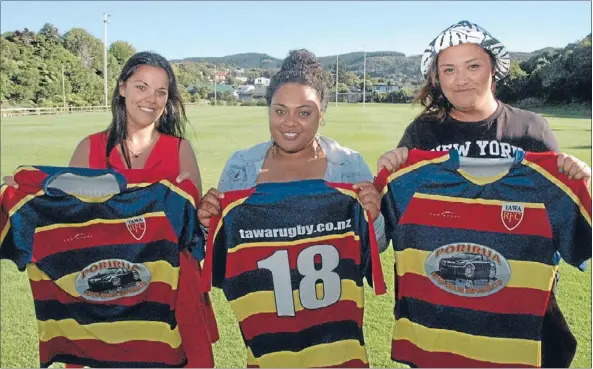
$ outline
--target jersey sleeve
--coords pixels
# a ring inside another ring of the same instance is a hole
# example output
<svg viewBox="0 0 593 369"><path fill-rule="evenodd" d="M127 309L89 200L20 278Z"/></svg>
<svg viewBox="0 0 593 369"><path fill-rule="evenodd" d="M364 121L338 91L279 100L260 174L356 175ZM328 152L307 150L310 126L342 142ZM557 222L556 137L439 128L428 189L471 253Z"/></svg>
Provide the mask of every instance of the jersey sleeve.
<svg viewBox="0 0 593 369"><path fill-rule="evenodd" d="M382 270L379 245L373 223L370 220L370 214L365 211L359 203L355 211L355 215L360 241L360 257L361 273L368 283L374 290L376 295L380 295L386 293L386 287Z"/></svg>
<svg viewBox="0 0 593 369"><path fill-rule="evenodd" d="M419 185L424 182L434 174L434 164L442 163L450 158L449 154L445 152L431 151L414 149L409 152L407 161L403 164L394 173L390 173L384 168L377 174L374 183L380 194L381 198L381 211L385 220L385 233L388 239L393 240L393 233L403 213L417 190Z"/></svg>
<svg viewBox="0 0 593 369"><path fill-rule="evenodd" d="M535 185L541 190L552 231L554 245L557 252L566 262L576 267L583 268L583 263L591 258L592 237L591 226L591 196L587 183L583 180L570 180L566 174L559 172L557 165L557 156L554 152L540 153L527 152L523 163L540 174L540 177L534 177Z"/></svg>
<svg viewBox="0 0 593 369"><path fill-rule="evenodd" d="M583 270L585 262L591 258L592 239L591 216L591 196L584 181L579 181L578 185L574 184L560 189L564 192L561 197L548 206L548 215L554 219L552 220L555 246L563 259L568 263Z"/></svg>
<svg viewBox="0 0 593 369"><path fill-rule="evenodd" d="M401 216L395 200L395 195L393 187L389 181L389 174L386 169L382 169L377 176L374 183L380 194L381 198L381 214L383 215L385 224L385 234L388 240L393 238L392 236Z"/></svg>
<svg viewBox="0 0 593 369"><path fill-rule="evenodd" d="M220 287L225 278L226 270L227 249L226 245L224 223L222 217L215 217L213 216L210 221L209 231L205 246L205 259L203 271L202 287L202 291L206 292L210 291L212 286ZM224 199L221 204L222 212L224 209Z"/></svg>
<svg viewBox="0 0 593 369"><path fill-rule="evenodd" d="M204 238L197 219L197 209L199 198L199 194L196 188L189 179L175 186L171 185L171 191L166 194L163 200L164 204L165 212L177 236L179 246L181 250L188 249L196 259L200 261L204 258L203 245L202 239Z"/></svg>
<svg viewBox="0 0 593 369"><path fill-rule="evenodd" d="M33 219L26 219L26 212L20 211L27 200L27 195L4 184L0 189L0 259L5 259L12 260L17 266L20 271L24 271L27 264L32 261L34 227L32 223Z"/></svg>

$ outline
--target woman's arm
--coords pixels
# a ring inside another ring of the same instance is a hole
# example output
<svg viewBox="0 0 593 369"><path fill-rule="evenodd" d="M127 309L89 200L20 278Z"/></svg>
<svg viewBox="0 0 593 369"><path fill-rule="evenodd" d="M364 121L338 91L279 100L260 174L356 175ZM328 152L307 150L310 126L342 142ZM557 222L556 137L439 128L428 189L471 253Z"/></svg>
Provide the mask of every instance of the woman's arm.
<svg viewBox="0 0 593 369"><path fill-rule="evenodd" d="M189 141L185 139L183 139L180 144L179 153L180 169L180 173L188 173L189 177L197 188L199 194L201 198L202 195L202 184L200 171L198 163L193 147Z"/></svg>
<svg viewBox="0 0 593 369"><path fill-rule="evenodd" d="M90 141L88 137L87 137L80 141L75 150L71 158L68 166L70 167L89 168Z"/></svg>
<svg viewBox="0 0 593 369"><path fill-rule="evenodd" d="M255 184L256 178L248 178L247 169L247 163L239 158L240 152L235 152L228 160L225 165L221 174L217 188L221 192L250 188Z"/></svg>

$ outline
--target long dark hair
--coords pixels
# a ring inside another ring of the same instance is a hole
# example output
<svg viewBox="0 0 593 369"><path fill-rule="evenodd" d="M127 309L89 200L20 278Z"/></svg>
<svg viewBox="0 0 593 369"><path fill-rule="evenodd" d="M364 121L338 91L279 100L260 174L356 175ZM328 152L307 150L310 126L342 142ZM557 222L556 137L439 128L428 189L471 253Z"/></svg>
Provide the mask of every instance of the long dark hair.
<svg viewBox="0 0 593 369"><path fill-rule="evenodd" d="M119 144L127 166L131 169L131 162L125 144L127 136L126 123L126 111L125 98L119 94L119 85L129 79L135 72L138 67L142 65L149 65L162 68L167 72L169 84L168 87L168 96L164 111L156 125L156 128L159 133L171 135L180 138L185 138L185 127L187 120L185 109L182 98L177 86L176 78L171 66L167 60L159 54L152 52L139 52L128 59L119 76L114 90L111 102L112 120L110 125L107 129L108 133L106 151L106 158L108 168L109 166L109 156L112 150Z"/></svg>
<svg viewBox="0 0 593 369"><path fill-rule="evenodd" d="M438 55L433 62L429 69L427 78L419 91L413 100L413 104L419 104L423 106L423 111L414 119L425 119L437 122L442 122L450 112L453 106L448 100L441 89L438 74ZM493 77L493 94L495 87L495 77L496 59L489 51L484 49L490 57Z"/></svg>

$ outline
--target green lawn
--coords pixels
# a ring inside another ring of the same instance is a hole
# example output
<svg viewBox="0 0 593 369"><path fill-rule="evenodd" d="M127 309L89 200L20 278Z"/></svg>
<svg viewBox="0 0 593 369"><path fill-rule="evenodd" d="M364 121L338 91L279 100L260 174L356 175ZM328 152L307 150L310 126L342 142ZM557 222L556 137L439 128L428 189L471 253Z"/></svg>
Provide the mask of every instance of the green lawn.
<svg viewBox="0 0 593 369"><path fill-rule="evenodd" d="M3 118L1 126L1 176L9 175L17 165L66 165L79 139L108 126L110 116L106 113L81 113L69 115ZM251 146L256 143L269 139L267 124L267 110L262 107L204 107L189 107L188 116L193 125L187 132L196 150L201 169L205 189L216 185L224 164L233 151ZM321 133L335 139L343 145L361 152L373 172L380 154L396 145L406 126L418 112L417 108L406 105L342 105L335 107L333 103L329 106L325 126L321 128ZM0 291L1 315L0 367L38 367L36 322L30 290L25 273L19 273L11 262L1 261ZM559 303L579 343L573 367L591 367L591 268L584 274L564 264L561 267L561 281L558 297ZM390 344L393 320L393 292L375 298L367 288L366 296L365 331L367 348L373 367L393 367L390 357ZM216 366L221 367L244 367L246 357L238 326L228 304L220 291L214 290L213 297L222 339L215 346ZM566 118L559 114L546 115L564 151L579 157L591 165L591 116L570 117ZM383 268L389 289L393 291L393 253L390 249L382 255Z"/></svg>

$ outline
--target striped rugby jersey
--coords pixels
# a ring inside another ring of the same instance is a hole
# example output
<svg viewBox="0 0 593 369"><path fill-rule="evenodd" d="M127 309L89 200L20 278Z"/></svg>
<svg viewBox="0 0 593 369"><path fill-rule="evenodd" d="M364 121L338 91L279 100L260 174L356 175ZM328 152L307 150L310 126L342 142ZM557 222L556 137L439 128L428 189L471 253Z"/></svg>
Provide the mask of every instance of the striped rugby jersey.
<svg viewBox="0 0 593 369"><path fill-rule="evenodd" d="M447 153L412 150L405 165L389 176L385 169L377 176L376 185L382 192L382 211L386 220L386 229L395 249L396 289L395 325L392 340L392 360L419 367L541 367L541 332L544 315L560 256L571 265L579 266L591 257L591 197L584 181L569 180L567 176L558 172L556 154L518 151L507 170L493 177L477 177L461 167L458 152L453 149Z"/></svg>
<svg viewBox="0 0 593 369"><path fill-rule="evenodd" d="M199 197L196 187L188 180L178 184L153 172L138 170L120 171L36 166L18 168L14 176L20 188L2 187L0 197L0 258L13 260L20 271L27 270L35 306L39 337L40 366L47 367L54 362L104 367L178 367L186 364L191 355L204 355L192 363L213 367L211 343L196 303L203 296L200 292L197 263L189 253L189 248L199 257L200 235L196 219L196 207Z"/></svg>
<svg viewBox="0 0 593 369"><path fill-rule="evenodd" d="M369 367L363 336L364 295L363 278L373 285L377 294L386 293L374 230L358 200L356 191L351 184L338 184L317 180L304 180L286 183L263 183L250 189L226 192L222 201L222 216L211 221L205 260L203 281L205 290L210 290L211 284L222 289L238 321L248 353L247 367Z"/></svg>

